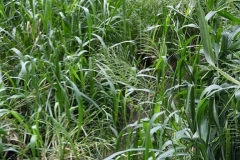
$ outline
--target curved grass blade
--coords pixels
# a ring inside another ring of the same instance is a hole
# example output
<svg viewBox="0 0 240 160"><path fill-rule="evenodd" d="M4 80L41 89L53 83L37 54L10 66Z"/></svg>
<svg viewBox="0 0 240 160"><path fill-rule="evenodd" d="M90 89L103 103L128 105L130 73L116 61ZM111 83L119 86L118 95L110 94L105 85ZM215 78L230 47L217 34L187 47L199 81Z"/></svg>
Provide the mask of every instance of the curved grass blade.
<svg viewBox="0 0 240 160"><path fill-rule="evenodd" d="M236 84L240 86L240 81L237 80L231 76L230 75L219 68L214 66L215 69L223 76L228 80L231 82Z"/></svg>
<svg viewBox="0 0 240 160"><path fill-rule="evenodd" d="M31 133L31 131L27 124L28 123L25 123L21 116L15 111L9 111L10 115L11 113L12 115L13 116L17 119L19 123L23 125L28 132Z"/></svg>
<svg viewBox="0 0 240 160"><path fill-rule="evenodd" d="M227 19L237 24L240 24L240 19L234 16L228 12L226 11L221 11L217 12L218 14Z"/></svg>
<svg viewBox="0 0 240 160"><path fill-rule="evenodd" d="M136 151L140 151L138 152L143 151L145 151L145 148L130 148L132 149L123 150L125 151L120 151L116 153L115 153L108 157L103 160L111 160L119 155L120 155L127 152ZM151 151L154 152L152 151L157 152L162 152L164 151L153 149L149 149L149 151Z"/></svg>

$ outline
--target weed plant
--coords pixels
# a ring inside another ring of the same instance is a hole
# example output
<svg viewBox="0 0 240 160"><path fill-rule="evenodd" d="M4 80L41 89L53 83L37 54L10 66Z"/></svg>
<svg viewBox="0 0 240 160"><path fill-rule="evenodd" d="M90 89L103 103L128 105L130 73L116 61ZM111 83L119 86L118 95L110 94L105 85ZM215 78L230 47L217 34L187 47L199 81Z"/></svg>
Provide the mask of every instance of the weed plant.
<svg viewBox="0 0 240 160"><path fill-rule="evenodd" d="M235 160L240 156L239 107L240 101L239 90L240 82L239 77L240 61L239 54L240 34L239 2L227 0L218 1L210 0L184 0L180 1L152 0L32 0L0 0L0 159L42 159L46 160L65 159L83 160L88 159L161 160L166 159L195 160Z"/></svg>

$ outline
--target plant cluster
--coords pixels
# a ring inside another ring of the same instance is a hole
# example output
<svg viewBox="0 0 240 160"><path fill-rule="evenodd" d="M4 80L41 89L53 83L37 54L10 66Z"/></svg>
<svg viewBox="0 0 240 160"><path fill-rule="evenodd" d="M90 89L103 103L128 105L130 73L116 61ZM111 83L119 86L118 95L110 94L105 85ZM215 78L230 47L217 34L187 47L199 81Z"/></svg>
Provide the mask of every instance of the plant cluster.
<svg viewBox="0 0 240 160"><path fill-rule="evenodd" d="M140 160L187 159L206 160L210 159L235 160L240 156L240 110L240 82L239 78L240 60L240 33L239 2L227 0L184 0L180 1L151 0L1 0L0 2L0 159L47 159L51 160L60 159L103 159L107 160L116 159Z"/></svg>

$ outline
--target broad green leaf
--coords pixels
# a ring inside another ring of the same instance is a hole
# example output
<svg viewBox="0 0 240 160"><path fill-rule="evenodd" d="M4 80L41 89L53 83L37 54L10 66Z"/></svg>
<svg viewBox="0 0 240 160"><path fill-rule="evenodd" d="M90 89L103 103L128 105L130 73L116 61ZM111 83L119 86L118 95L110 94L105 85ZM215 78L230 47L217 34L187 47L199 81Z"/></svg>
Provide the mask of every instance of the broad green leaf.
<svg viewBox="0 0 240 160"><path fill-rule="evenodd" d="M206 142L208 133L207 134L208 124L209 121L207 119L207 112L208 102L206 98L205 98L203 99L202 99L198 105L197 111L196 116L197 114L197 121L199 133L200 138L205 142Z"/></svg>
<svg viewBox="0 0 240 160"><path fill-rule="evenodd" d="M211 38L209 32L208 24L207 23L205 17L205 15L202 8L200 4L200 1L198 0L198 17L200 32L201 34L201 38L203 46L203 51L206 59L208 63L212 65L213 66L215 66L216 60L216 56L212 49Z"/></svg>
<svg viewBox="0 0 240 160"><path fill-rule="evenodd" d="M220 11L216 13L218 13L218 14L227 19L232 21L233 23L240 24L240 19L234 16L230 13L226 11Z"/></svg>

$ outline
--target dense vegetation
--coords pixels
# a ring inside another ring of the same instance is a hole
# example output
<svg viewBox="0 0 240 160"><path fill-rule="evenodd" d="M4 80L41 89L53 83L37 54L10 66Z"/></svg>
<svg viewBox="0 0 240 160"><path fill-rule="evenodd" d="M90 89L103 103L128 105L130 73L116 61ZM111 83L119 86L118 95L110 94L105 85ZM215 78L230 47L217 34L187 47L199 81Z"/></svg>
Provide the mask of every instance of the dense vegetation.
<svg viewBox="0 0 240 160"><path fill-rule="evenodd" d="M210 159L223 160L236 160L240 155L240 76L240 29L239 2L228 0L184 0L180 2L176 0L169 1L165 0L0 0L0 159L42 159L46 160L65 159L103 159L154 160L173 159L206 160Z"/></svg>

